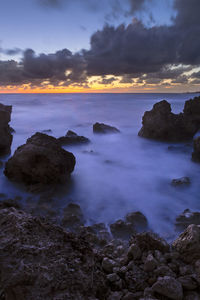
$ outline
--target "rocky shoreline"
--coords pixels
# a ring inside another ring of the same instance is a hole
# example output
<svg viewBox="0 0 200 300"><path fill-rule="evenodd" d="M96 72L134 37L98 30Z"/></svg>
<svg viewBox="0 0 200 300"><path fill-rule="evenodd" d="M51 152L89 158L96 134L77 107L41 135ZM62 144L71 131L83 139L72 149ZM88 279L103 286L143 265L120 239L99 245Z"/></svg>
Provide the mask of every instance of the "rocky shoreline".
<svg viewBox="0 0 200 300"><path fill-rule="evenodd" d="M125 217L109 225L102 223L87 226L87 222L79 204L71 203L65 207L61 217L51 206L52 199L44 194L35 205L21 206L20 199L6 199L6 195L1 195L0 214L0 300L41 300L45 299L60 300L142 300L171 299L196 300L200 299L200 212L192 212L188 209L176 218L175 229L181 234L170 244L150 230L147 218L141 213L137 211L128 213ZM44 133L37 132L23 145L19 147L5 165L4 174L12 181L24 184L31 192L37 190L40 194L44 187L49 189L55 185L70 183L70 175L75 168L76 160L74 154L63 149L62 145L78 145L91 142L86 137L78 135L72 131L68 131L65 136L57 139ZM183 113L173 114L169 103L164 100L155 104L152 110L144 114L142 127L138 136L165 141L182 141L191 140L200 128L200 96L191 100L186 101ZM12 139L11 130L9 125L12 107L1 105L0 112L2 119L0 126L3 133L2 141L2 154L9 154ZM116 127L97 122L93 127L93 132L97 134L115 134L120 132ZM192 156L192 161L200 162L200 136L194 139L194 150ZM174 178L171 183L175 188L190 185L190 177Z"/></svg>
<svg viewBox="0 0 200 300"><path fill-rule="evenodd" d="M50 222L46 219L34 216L26 212L2 202L0 209L0 267L1 271L0 282L0 300L7 300L34 300L53 299L82 300L121 300L144 299L148 300L163 299L200 299L200 225L190 225L171 245L154 233L148 231L137 233L137 231L132 232L129 241L125 235L116 238L107 230L104 224L96 224L92 226L85 226L77 221L82 218L80 208L76 205L71 204L65 212L65 221L60 225ZM139 214L128 215L137 223ZM117 230L120 235L119 224L115 231L115 237ZM70 232L69 220L73 226L76 222L76 227L71 226Z"/></svg>

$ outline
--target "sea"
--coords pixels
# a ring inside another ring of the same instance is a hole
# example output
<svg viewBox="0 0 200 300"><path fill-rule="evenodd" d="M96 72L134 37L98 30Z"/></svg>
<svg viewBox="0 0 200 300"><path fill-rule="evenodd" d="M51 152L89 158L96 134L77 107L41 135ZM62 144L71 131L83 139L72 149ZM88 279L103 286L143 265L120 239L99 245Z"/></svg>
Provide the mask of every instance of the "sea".
<svg viewBox="0 0 200 300"><path fill-rule="evenodd" d="M200 165L191 161L192 141L185 143L171 143L159 142L139 137L138 132L141 128L143 112L151 109L153 104L164 99L171 103L172 111L176 113L182 112L185 101L196 96L196 94L168 94L0 94L0 103L13 106L11 125L14 129L11 156L17 147L25 143L27 139L35 133L47 130L47 134L57 137L65 135L68 130L72 130L78 134L87 137L91 140L90 144L63 147L75 155L76 159L75 169L71 176L71 182L67 189L53 196L50 204L60 217L65 206L72 202L80 205L88 224L103 222L108 225L119 219L123 219L128 212L140 211L147 217L150 229L169 240L177 234L174 226L176 217L188 208L192 211L200 211ZM9 181L4 175L2 166L0 170L0 193L11 199L17 197L22 199L24 206L31 202L37 201L36 197L27 192L24 187ZM116 127L120 130L120 134L95 135L92 127L95 122L102 122ZM175 187L171 185L171 179L187 176L191 179L191 185L184 187ZM7 156L1 159L4 163L10 158Z"/></svg>

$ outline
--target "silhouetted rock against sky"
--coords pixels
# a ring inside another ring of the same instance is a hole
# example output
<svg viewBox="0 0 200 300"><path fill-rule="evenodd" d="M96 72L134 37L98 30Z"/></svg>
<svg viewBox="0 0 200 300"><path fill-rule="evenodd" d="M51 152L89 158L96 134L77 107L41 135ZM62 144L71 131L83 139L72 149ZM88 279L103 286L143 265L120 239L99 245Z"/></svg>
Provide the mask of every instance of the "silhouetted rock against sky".
<svg viewBox="0 0 200 300"><path fill-rule="evenodd" d="M186 101L184 111L184 113L175 114L171 112L171 107L169 103L165 100L159 102L154 105L152 110L145 112L142 121L143 126L142 127L138 134L140 137L150 138L163 141L184 141L193 138L194 134L197 132L200 127L200 118L198 112L200 105L200 97L197 97L192 100Z"/></svg>

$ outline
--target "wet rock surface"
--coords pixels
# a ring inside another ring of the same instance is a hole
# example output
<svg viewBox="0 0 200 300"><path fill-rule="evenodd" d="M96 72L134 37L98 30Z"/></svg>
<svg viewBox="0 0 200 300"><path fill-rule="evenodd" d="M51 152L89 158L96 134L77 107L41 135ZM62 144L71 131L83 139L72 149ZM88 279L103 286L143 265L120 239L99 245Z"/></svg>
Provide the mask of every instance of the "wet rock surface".
<svg viewBox="0 0 200 300"><path fill-rule="evenodd" d="M86 144L90 142L91 141L87 138L86 137L77 135L76 133L70 130L66 133L66 135L57 139L60 145L71 145L82 144Z"/></svg>
<svg viewBox="0 0 200 300"><path fill-rule="evenodd" d="M192 160L199 163L200 161L200 137L196 137L198 138L194 139L193 146Z"/></svg>
<svg viewBox="0 0 200 300"><path fill-rule="evenodd" d="M200 127L199 118L198 119L194 116L192 112L194 109L189 107L197 105L199 108L200 97L198 97L185 104L184 113L177 114L171 113L171 105L165 100L159 102L154 105L151 111L146 111L143 117L142 122L142 127L138 134L139 136L152 139L164 141L184 141L192 138L197 131Z"/></svg>
<svg viewBox="0 0 200 300"><path fill-rule="evenodd" d="M118 238L122 239L129 240L132 235L136 232L140 232L144 231L148 229L148 222L145 216L140 212L130 212L132 213L128 213L125 217L125 221L120 219L110 225L110 230L114 238Z"/></svg>
<svg viewBox="0 0 200 300"><path fill-rule="evenodd" d="M172 248L160 237L150 232L134 233L129 242L120 239L108 240L103 244L97 244L99 232L106 229L103 223L93 225L88 227L80 226L80 230L75 233L70 232L62 227L51 223L22 211L13 207L1 206L0 211L0 267L1 271L0 282L1 300L36 300L50 299L85 300L98 300L117 299L121 300L164 299L200 299L200 259L196 255L200 248L199 229L188 227L183 234L178 237ZM66 208L66 215L72 214L82 216L82 212L77 204L69 204ZM192 261L185 260L186 255L192 257Z"/></svg>
<svg viewBox="0 0 200 300"><path fill-rule="evenodd" d="M193 224L198 225L200 225L200 212L193 212L188 209L187 208L184 212L179 215L176 219L175 225L178 230L182 230L186 229L189 225Z"/></svg>
<svg viewBox="0 0 200 300"><path fill-rule="evenodd" d="M5 155L10 153L10 149L13 137L12 135L11 128L9 125L9 123L11 119L12 106L10 106L4 105L0 103L0 143L0 155Z"/></svg>
<svg viewBox="0 0 200 300"><path fill-rule="evenodd" d="M77 227L85 225L84 224L84 219L83 214L79 205L78 204L70 203L64 208L63 212L62 225L69 229L74 229L74 231Z"/></svg>
<svg viewBox="0 0 200 300"><path fill-rule="evenodd" d="M69 179L70 174L73 170L75 165L75 158L73 154L62 149L55 138L42 133L37 133L27 140L26 144L18 147L14 154L8 161L5 166L4 174L11 180L23 183L28 186L33 185L49 185L67 182Z"/></svg>
<svg viewBox="0 0 200 300"><path fill-rule="evenodd" d="M180 177L182 178L172 179L171 184L171 185L176 187L181 186L186 186L190 185L191 182L189 177Z"/></svg>
<svg viewBox="0 0 200 300"><path fill-rule="evenodd" d="M120 132L117 128L103 123L98 123L98 122L94 124L93 127L93 132L96 133L106 134L107 133L118 133Z"/></svg>
<svg viewBox="0 0 200 300"><path fill-rule="evenodd" d="M174 241L173 246L177 251L181 253L183 260L190 263L195 261L196 260L200 259L200 225L198 225L190 224L185 231Z"/></svg>

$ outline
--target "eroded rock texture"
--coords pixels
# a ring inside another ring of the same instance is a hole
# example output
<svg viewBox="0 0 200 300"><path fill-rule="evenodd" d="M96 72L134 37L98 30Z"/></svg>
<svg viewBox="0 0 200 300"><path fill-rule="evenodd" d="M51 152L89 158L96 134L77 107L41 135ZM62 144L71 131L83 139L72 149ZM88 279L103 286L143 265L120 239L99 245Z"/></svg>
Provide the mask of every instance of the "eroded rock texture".
<svg viewBox="0 0 200 300"><path fill-rule="evenodd" d="M0 155L4 155L9 154L13 136L12 137L11 130L12 132L10 125L9 127L9 123L11 119L12 106L8 106L6 105L0 104Z"/></svg>

